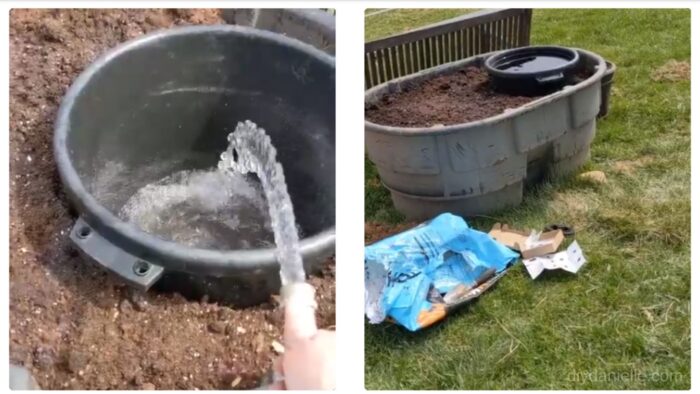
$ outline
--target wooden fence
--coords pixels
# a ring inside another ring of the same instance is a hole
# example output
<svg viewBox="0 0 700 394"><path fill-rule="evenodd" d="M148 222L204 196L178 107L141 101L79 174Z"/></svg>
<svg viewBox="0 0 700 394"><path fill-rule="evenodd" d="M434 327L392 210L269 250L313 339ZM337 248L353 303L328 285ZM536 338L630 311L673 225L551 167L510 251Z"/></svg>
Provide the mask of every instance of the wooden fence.
<svg viewBox="0 0 700 394"><path fill-rule="evenodd" d="M488 52L530 45L530 33L532 9L502 9L479 11L396 35L365 43L365 89L393 79L420 71L424 69Z"/></svg>

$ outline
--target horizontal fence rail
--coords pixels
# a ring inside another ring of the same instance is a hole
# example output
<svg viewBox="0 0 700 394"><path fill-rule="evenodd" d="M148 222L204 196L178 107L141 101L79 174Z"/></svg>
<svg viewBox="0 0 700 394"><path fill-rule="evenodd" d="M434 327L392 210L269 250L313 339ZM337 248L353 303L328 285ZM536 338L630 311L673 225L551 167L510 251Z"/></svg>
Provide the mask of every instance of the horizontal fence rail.
<svg viewBox="0 0 700 394"><path fill-rule="evenodd" d="M530 44L531 9L503 9L501 10L486 10L473 13L374 41L365 43L365 88L367 89L378 84L432 67L488 52L525 46Z"/></svg>

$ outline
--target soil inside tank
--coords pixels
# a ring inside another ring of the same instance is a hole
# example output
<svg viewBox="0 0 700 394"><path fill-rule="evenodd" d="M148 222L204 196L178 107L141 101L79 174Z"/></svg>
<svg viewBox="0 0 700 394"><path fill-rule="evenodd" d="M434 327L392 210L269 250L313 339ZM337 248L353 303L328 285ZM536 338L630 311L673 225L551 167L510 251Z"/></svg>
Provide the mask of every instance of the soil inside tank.
<svg viewBox="0 0 700 394"><path fill-rule="evenodd" d="M201 300L191 301L177 294L134 291L78 256L67 237L76 217L62 191L52 153L53 124L60 101L70 84L87 65L107 49L147 32L176 25L223 23L217 10L75 10L13 9L10 17L10 361L28 367L43 389L211 389L256 387L276 356L272 343L281 340L282 316L275 297L263 305L242 309ZM317 289L319 327L327 328L335 326L335 263L331 258L324 266L322 274L309 280Z"/></svg>
<svg viewBox="0 0 700 394"><path fill-rule="evenodd" d="M539 97L514 96L495 92L490 85L490 77L486 71L474 66L469 66L457 71L405 86L402 91L385 95L378 102L366 105L365 112L365 119L377 124L405 127L430 127L438 125L446 126L474 121L500 114L506 109L519 107Z"/></svg>

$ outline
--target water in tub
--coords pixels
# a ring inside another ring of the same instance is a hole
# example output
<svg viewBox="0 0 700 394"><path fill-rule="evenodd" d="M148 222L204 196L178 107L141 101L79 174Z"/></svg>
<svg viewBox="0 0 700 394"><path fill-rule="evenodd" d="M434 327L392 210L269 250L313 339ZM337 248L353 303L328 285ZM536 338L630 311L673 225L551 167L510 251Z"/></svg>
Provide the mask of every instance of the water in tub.
<svg viewBox="0 0 700 394"><path fill-rule="evenodd" d="M234 132L229 135L227 149L222 153L217 167L209 170L184 170L167 176L143 187L130 197L118 213L121 218L134 224L145 231L187 246L218 249L243 249L276 247L276 257L280 264L282 284L304 282L305 276L301 256L299 252L299 233L281 165L276 160L276 152L264 130L249 121L238 124Z"/></svg>
<svg viewBox="0 0 700 394"><path fill-rule="evenodd" d="M217 169L211 170L184 170L167 176L138 190L121 209L120 216L125 220L133 223L143 230L158 236L187 246L214 249L245 249L267 247L275 247L265 200L259 183L250 177L240 174L234 176L228 175Z"/></svg>

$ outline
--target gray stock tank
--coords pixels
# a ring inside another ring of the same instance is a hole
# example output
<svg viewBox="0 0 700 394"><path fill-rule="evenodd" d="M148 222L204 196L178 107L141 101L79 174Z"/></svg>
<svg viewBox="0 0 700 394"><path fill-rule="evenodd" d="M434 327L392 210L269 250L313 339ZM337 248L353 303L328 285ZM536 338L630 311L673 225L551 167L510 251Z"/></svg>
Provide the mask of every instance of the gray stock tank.
<svg viewBox="0 0 700 394"><path fill-rule="evenodd" d="M365 136L367 155L376 166L383 184L390 192L395 208L410 219L427 219L446 212L467 216L484 214L521 203L525 185L532 184L549 175L559 176L569 174L585 163L590 155L590 145L595 135L596 117L600 110L601 98L601 81L607 69L603 58L592 52L576 49L580 57L579 70L589 76L581 81L516 108L507 110L500 114L469 123L421 128L398 127L365 121ZM371 88L365 94L366 105L378 102L386 94L400 91L406 86L469 66L482 67L493 52L428 69Z"/></svg>
<svg viewBox="0 0 700 394"><path fill-rule="evenodd" d="M333 57L314 47L283 35L241 26L220 25L183 27L156 32L126 43L108 52L87 68L73 84L62 102L55 126L54 150L61 180L79 215L70 237L86 257L140 289L159 288L178 291L190 297L209 297L242 306L260 303L279 288L279 267L272 248L236 250L224 250L189 247L145 232L118 217L118 211L139 188L176 171L213 168L227 143L226 137L239 121L250 119L265 128L278 152L278 159L283 166L297 221L302 233L301 250L307 271L316 271L322 261L334 253L335 231L335 62Z"/></svg>

